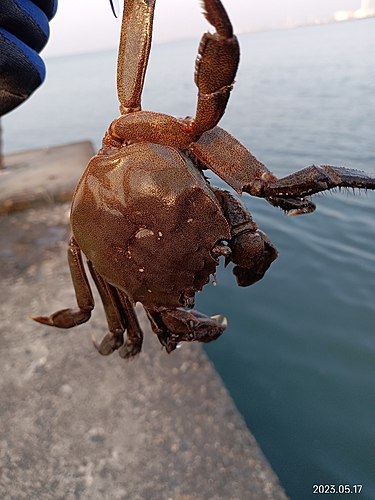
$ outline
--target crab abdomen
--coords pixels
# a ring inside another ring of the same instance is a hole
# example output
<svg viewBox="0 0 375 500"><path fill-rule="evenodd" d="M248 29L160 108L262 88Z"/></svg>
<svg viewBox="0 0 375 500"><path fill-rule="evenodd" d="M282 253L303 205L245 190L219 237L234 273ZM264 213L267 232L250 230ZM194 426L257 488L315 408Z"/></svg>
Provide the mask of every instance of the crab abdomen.
<svg viewBox="0 0 375 500"><path fill-rule="evenodd" d="M174 148L148 143L137 143L120 149L112 154L98 154L89 163L77 187L73 200L71 218L73 233L81 249L107 282L125 291L134 302L138 301L149 307L179 307L187 304L189 298L209 281L210 274L214 273L217 263L210 252L217 241L230 239L229 226L214 195L202 175L182 152Z"/></svg>

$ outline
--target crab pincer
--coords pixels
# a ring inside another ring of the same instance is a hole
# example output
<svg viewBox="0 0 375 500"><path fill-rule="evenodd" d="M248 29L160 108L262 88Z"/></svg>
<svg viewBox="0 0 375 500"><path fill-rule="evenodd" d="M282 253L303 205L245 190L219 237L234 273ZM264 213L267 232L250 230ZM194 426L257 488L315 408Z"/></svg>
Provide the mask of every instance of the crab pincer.
<svg viewBox="0 0 375 500"><path fill-rule="evenodd" d="M216 315L210 317L195 310L188 310L180 308L175 308L159 312L147 310L153 331L157 334L160 342L166 349L168 353L172 352L180 342L192 342L196 341L204 343L208 343L216 339L223 333L227 326L227 321L225 317L220 323L221 315Z"/></svg>

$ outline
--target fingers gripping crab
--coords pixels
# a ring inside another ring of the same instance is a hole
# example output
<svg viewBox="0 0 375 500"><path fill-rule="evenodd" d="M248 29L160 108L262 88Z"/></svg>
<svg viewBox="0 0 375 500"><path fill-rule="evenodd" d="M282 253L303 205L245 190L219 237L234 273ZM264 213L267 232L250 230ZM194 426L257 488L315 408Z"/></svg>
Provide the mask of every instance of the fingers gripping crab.
<svg viewBox="0 0 375 500"><path fill-rule="evenodd" d="M224 113L234 81L239 61L239 46L227 14L220 0L203 0L204 16L217 32L203 34L194 71L198 94L195 116L182 119L159 113L141 110L141 95L150 51L155 0L125 0L118 59L117 84L121 115L111 123L98 153L90 161L78 184L73 198L71 212L72 237L69 245L68 258L78 305L77 309L63 309L47 317L33 318L41 323L62 328L69 328L89 320L94 306L93 297L83 264L81 252L88 258L88 267L100 294L110 330L101 342L95 344L100 354L107 355L118 349L121 358L130 358L141 351L143 336L132 306L138 301L144 306L153 330L169 354L182 341L209 342L219 337L226 327L226 320L220 321L220 316L209 317L193 309L195 293L201 290L215 272L220 256L224 256L226 266L230 261L239 286L248 286L261 279L278 254L266 234L259 230L248 210L238 197L228 191L211 186L204 174L206 168L214 172L240 195L244 192L262 198L291 215L313 212L315 206L307 197L315 193L338 187L375 189L375 175L342 167L324 166L310 166L279 180L237 140L217 125Z"/></svg>

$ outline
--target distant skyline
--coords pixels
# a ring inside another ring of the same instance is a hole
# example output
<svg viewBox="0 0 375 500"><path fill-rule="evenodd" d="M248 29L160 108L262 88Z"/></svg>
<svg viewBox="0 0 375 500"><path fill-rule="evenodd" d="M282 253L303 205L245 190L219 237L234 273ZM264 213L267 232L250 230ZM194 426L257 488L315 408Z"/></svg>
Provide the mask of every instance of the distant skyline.
<svg viewBox="0 0 375 500"><path fill-rule="evenodd" d="M109 0L60 0L57 13L51 24L51 38L43 53L44 57L50 57L69 54L100 51L117 47L120 28L120 20L115 18L110 10ZM266 29L282 28L288 25L311 22L315 19L332 19L336 11L343 10L355 10L361 8L361 0L223 0L237 33ZM154 43L161 43L190 38L197 38L210 28L208 24L201 14L201 4L199 0L157 0L154 29ZM370 0L369 7L375 7L375 0ZM124 0L120 0L121 6Z"/></svg>

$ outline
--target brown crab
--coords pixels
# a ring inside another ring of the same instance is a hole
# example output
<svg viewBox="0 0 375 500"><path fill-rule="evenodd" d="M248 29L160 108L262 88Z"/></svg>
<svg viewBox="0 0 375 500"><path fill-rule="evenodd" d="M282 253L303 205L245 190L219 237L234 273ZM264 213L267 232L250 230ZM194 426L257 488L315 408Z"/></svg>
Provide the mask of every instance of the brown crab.
<svg viewBox="0 0 375 500"><path fill-rule="evenodd" d="M68 256L78 308L61 310L48 317L33 318L42 323L67 329L89 320L94 302L81 257L81 250L88 259L88 266L101 297L108 321L109 331L100 344L94 343L101 354L108 355L118 348L120 356L127 358L140 353L143 337L132 305L141 302L161 343L169 353L182 341L210 342L220 336L226 326L226 320L219 322L220 317L209 317L193 309L195 293L201 290L215 272L220 256L224 256L226 264L234 262L233 272L240 286L248 286L261 279L278 253L267 236L257 226L248 210L236 195L210 185L202 172L206 169L213 171L240 195L244 192L260 197L291 215L312 212L316 207L306 196L336 187L375 189L375 175L341 167L311 166L279 180L237 140L217 125L225 111L239 62L239 46L226 12L220 0L203 0L207 21L216 28L216 34L205 34L201 40L195 71L195 81L198 88L198 101L195 117L182 119L159 113L141 110L141 97L150 48L155 0L125 0L118 60L118 92L121 116L112 122L103 140L102 148L89 163L78 184L73 199L71 213L72 236Z"/></svg>

